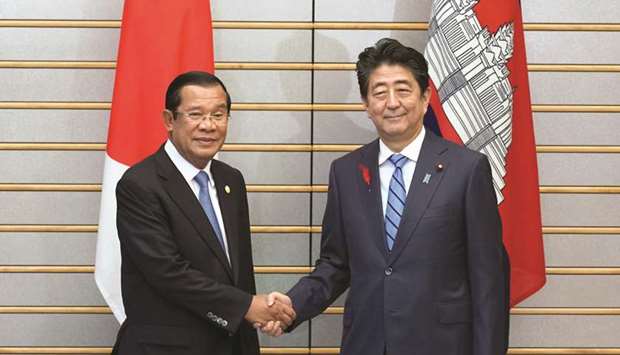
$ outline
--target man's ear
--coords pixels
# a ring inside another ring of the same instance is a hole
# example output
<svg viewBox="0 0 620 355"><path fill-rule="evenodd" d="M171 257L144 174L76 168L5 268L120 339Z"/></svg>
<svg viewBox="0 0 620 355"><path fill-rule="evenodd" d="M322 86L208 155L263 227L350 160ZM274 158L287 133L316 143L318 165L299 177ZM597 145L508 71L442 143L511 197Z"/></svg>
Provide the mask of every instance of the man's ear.
<svg viewBox="0 0 620 355"><path fill-rule="evenodd" d="M173 122L175 119L173 114L169 109L168 111L167 109L162 111L162 119L167 132L171 132L173 128Z"/></svg>
<svg viewBox="0 0 620 355"><path fill-rule="evenodd" d="M424 104L424 112L426 113L427 110L430 103L430 101L432 93L430 85L429 85L424 92L422 96L422 97Z"/></svg>

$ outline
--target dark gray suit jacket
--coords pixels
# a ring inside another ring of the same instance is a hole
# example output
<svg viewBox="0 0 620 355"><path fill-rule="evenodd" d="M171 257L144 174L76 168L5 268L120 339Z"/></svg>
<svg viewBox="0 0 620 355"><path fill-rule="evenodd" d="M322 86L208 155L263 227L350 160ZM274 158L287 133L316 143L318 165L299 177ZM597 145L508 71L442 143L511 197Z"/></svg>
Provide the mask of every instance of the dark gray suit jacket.
<svg viewBox="0 0 620 355"><path fill-rule="evenodd" d="M350 286L343 317L342 354L351 355L457 355L497 355L506 353L508 328L508 265L501 237L501 223L491 177L490 164L485 156L444 140L427 131L409 190L401 224L393 250L388 253L385 236L378 166L379 145L377 140L333 162L331 167L327 205L323 222L321 254L314 271L289 291L299 318L294 325L319 314ZM370 184L362 177L365 168L370 173Z"/></svg>
<svg viewBox="0 0 620 355"><path fill-rule="evenodd" d="M211 171L214 178L228 242L232 267L228 261L200 204L181 174L169 158L162 146L156 153L127 170L117 185L117 223L122 255L122 292L127 318L119 332L115 352L119 354L176 354L259 355L257 332L244 319L255 290L247 199L244 179L239 171L217 160L212 160Z"/></svg>

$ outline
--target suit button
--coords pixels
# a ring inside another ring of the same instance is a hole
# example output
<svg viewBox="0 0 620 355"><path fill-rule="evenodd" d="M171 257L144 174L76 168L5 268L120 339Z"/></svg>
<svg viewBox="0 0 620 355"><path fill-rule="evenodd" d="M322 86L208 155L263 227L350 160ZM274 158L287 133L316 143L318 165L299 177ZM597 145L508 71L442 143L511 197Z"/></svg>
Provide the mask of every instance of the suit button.
<svg viewBox="0 0 620 355"><path fill-rule="evenodd" d="M385 274L386 276L390 276L391 275L393 271L392 267L387 267L385 270Z"/></svg>

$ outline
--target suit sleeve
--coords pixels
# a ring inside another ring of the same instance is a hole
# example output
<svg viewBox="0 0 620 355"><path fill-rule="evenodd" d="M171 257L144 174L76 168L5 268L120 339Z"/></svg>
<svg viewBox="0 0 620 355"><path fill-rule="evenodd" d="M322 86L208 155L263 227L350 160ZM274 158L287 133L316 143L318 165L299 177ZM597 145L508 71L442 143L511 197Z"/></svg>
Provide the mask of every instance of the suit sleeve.
<svg viewBox="0 0 620 355"><path fill-rule="evenodd" d="M472 295L473 327L473 354L482 355L490 355L505 354L507 350L509 308L508 304L507 261L502 240L502 229L489 162L485 156L481 156L477 161L469 177L466 194L466 231L467 235L469 275Z"/></svg>
<svg viewBox="0 0 620 355"><path fill-rule="evenodd" d="M297 314L297 318L292 326L287 329L292 330L302 322L316 316L326 309L350 284L350 272L348 262L346 239L343 232L340 200L335 163L331 164L327 204L323 219L320 258L316 261L315 269L311 274L301 279L288 293L293 302L293 306Z"/></svg>
<svg viewBox="0 0 620 355"><path fill-rule="evenodd" d="M198 270L193 268L189 261L183 257L175 241L168 223L168 219L155 193L149 190L137 181L122 178L116 189L117 203L117 227L123 253L123 259L128 258L135 265L151 287L163 297L207 320L213 322L207 314L213 311L227 321L227 325L217 324L234 334L242 322L251 302L252 296L232 286L219 283Z"/></svg>

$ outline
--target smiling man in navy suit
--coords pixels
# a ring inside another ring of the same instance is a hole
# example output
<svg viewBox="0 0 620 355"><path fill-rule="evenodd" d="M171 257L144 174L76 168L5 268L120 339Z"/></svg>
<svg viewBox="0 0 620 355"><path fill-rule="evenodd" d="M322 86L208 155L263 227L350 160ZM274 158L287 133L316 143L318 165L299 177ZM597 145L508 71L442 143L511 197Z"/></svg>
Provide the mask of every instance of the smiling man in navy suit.
<svg viewBox="0 0 620 355"><path fill-rule="evenodd" d="M292 327L319 314L350 286L344 309L341 353L348 355L497 355L506 353L508 328L508 262L502 241L501 223L489 163L485 155L446 141L424 128L423 120L431 96L427 64L422 54L391 39L383 39L362 52L357 63L357 75L364 106L378 133L378 139L334 161L331 166L327 204L323 220L320 258L311 274L303 278L285 295L273 292L269 298L292 303L298 317ZM281 333L275 322L266 324L262 331L276 335Z"/></svg>

